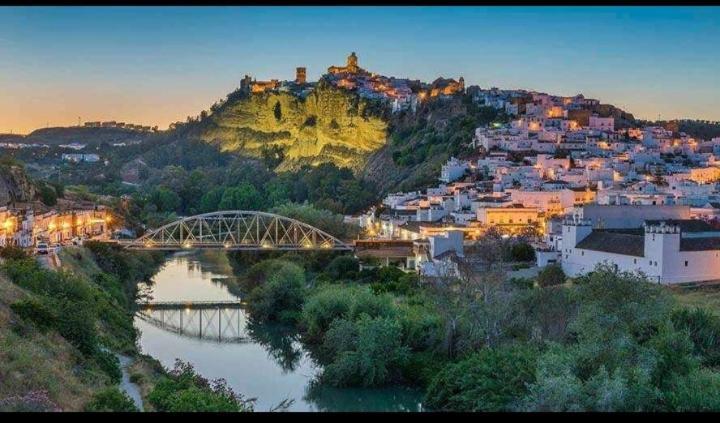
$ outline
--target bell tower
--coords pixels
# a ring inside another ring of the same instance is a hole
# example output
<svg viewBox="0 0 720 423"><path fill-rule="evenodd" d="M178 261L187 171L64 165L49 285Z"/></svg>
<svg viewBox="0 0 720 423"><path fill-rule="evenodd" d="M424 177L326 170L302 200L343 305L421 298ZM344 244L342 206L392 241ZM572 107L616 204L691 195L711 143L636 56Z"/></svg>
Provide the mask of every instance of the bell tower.
<svg viewBox="0 0 720 423"><path fill-rule="evenodd" d="M350 72L355 73L359 70L358 64L358 60L357 56L355 52L352 52L347 58L347 70Z"/></svg>

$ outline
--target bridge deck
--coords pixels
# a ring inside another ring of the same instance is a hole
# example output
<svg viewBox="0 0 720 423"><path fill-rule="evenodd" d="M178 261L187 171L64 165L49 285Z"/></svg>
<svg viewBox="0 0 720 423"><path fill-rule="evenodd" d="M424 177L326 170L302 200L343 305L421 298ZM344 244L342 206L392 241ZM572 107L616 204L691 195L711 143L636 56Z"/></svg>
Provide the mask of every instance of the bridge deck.
<svg viewBox="0 0 720 423"><path fill-rule="evenodd" d="M139 308L150 309L204 309L227 308L241 308L247 303L243 301L156 301L144 301L135 303Z"/></svg>

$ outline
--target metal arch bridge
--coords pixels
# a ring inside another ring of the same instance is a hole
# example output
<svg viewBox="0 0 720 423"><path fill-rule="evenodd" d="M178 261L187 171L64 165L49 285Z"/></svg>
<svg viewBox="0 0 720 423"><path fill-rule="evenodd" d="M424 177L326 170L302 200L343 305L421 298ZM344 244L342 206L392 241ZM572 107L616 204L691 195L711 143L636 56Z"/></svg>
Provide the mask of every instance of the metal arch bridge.
<svg viewBox="0 0 720 423"><path fill-rule="evenodd" d="M137 239L118 243L130 249L148 250L213 249L242 250L282 250L287 251L310 250L324 250L349 251L353 249L350 245L323 231L298 220L270 213L255 211L217 211L183 218L154 230Z"/></svg>

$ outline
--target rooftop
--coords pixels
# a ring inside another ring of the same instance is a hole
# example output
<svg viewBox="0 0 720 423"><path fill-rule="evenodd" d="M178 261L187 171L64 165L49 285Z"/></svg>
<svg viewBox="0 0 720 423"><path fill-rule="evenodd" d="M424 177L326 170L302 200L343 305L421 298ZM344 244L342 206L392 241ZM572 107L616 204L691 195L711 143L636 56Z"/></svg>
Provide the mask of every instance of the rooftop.
<svg viewBox="0 0 720 423"><path fill-rule="evenodd" d="M576 248L596 251L640 257L644 257L644 236L610 231L593 231L584 239L577 244Z"/></svg>

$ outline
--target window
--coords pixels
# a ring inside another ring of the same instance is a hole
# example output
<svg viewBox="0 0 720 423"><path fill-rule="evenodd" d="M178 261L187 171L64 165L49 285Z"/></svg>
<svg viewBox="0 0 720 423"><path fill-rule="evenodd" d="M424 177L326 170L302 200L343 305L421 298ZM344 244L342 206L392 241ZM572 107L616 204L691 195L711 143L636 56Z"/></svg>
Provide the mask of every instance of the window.
<svg viewBox="0 0 720 423"><path fill-rule="evenodd" d="M687 267L688 266L688 262L687 259L684 263L684 266Z"/></svg>

